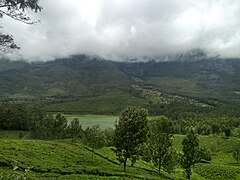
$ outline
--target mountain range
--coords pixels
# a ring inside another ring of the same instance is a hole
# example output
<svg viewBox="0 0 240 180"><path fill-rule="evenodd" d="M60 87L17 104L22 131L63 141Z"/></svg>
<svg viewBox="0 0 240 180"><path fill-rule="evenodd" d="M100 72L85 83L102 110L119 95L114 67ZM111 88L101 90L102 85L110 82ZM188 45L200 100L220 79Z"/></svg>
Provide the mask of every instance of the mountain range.
<svg viewBox="0 0 240 180"><path fill-rule="evenodd" d="M234 59L214 57L209 57L203 54L204 53L194 53L169 57L170 61L166 61L152 60L144 62L116 62L95 57L91 57L84 55L77 55L67 58L44 62L32 62L0 60L0 101L14 101L19 103L36 104L42 107L48 111L55 111L78 113L93 113L114 114L119 113L126 105L136 105L146 107L172 103L175 102L188 102L189 105L193 104L202 107L207 106L211 106L217 103L238 103L240 99L240 59Z"/></svg>

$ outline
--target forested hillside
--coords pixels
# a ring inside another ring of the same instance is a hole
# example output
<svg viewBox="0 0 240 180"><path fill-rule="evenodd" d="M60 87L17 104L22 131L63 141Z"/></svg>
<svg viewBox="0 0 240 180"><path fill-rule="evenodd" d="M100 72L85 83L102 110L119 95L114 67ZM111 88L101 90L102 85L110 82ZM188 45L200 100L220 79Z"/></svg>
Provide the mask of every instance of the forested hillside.
<svg viewBox="0 0 240 180"><path fill-rule="evenodd" d="M115 114L128 105L137 105L157 110L161 106L173 103L175 104L179 103L192 104L198 107L210 107L219 104L227 104L238 103L240 98L240 60L236 59L223 59L202 57L197 59L190 56L175 57L174 61L162 62L153 61L143 62L117 62L109 61L98 58L94 58L83 55L79 55L64 59L59 59L54 61L29 63L4 60L0 60L0 81L1 85L0 94L1 101L11 101L42 105L50 111L65 111L69 112Z"/></svg>

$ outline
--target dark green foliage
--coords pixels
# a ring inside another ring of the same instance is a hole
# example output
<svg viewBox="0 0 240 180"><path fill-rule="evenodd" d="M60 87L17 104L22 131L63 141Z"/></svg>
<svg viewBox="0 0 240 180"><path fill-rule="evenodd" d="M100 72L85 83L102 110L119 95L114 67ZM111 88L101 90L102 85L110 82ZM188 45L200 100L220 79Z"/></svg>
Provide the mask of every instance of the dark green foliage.
<svg viewBox="0 0 240 180"><path fill-rule="evenodd" d="M50 127L51 132L51 136L55 139L62 139L66 137L67 123L66 117L59 113L58 113L54 119L51 120L53 121L48 123L52 124L52 127Z"/></svg>
<svg viewBox="0 0 240 180"><path fill-rule="evenodd" d="M198 153L197 157L198 155L198 162L202 162L211 161L212 160L211 153L207 150L203 148L198 148L197 155Z"/></svg>
<svg viewBox="0 0 240 180"><path fill-rule="evenodd" d="M214 125L213 123L211 127L212 129L212 133L215 134L219 135L220 131L221 133L220 129L220 125L216 123L214 123Z"/></svg>
<svg viewBox="0 0 240 180"><path fill-rule="evenodd" d="M0 32L0 51L7 52L10 50L8 49L19 49L19 47L14 43L14 39L13 39L12 35L6 34L2 34L4 33ZM1 13L0 15L1 17Z"/></svg>
<svg viewBox="0 0 240 180"><path fill-rule="evenodd" d="M147 153L150 153L146 155L149 156L150 162L154 162L153 163L158 169L159 174L160 174L161 168L164 167L168 170L173 169L169 167L173 165L172 160L173 149L171 149L172 144L172 140L173 126L171 121L167 118L163 116L162 116L157 119L153 120L149 122L149 130L147 144L146 148L148 149Z"/></svg>
<svg viewBox="0 0 240 180"><path fill-rule="evenodd" d="M21 139L25 136L24 135L23 131L20 131L19 134L19 139Z"/></svg>
<svg viewBox="0 0 240 180"><path fill-rule="evenodd" d="M194 165L199 162L198 149L199 144L199 140L195 131L193 128L190 128L189 132L188 133L185 138L184 138L182 143L183 147L183 154L181 154L180 159L180 164L181 166L184 170L185 171L187 180L191 180L190 179L192 173L191 170Z"/></svg>
<svg viewBox="0 0 240 180"><path fill-rule="evenodd" d="M189 131L186 136L183 140L182 143L183 152L184 153L180 154L180 164L183 169L184 169L186 176L187 179L190 180L192 173L192 169L196 163L211 161L211 156L210 152L204 149L199 147L199 140L196 132L194 128L190 127L192 128L189 128Z"/></svg>
<svg viewBox="0 0 240 180"><path fill-rule="evenodd" d="M23 131L27 130L31 130L32 126L33 126L34 122L38 120L38 114L42 112L40 111L35 108L29 107L25 105L9 103L3 103L1 104L0 105L0 129L5 130L23 130Z"/></svg>
<svg viewBox="0 0 240 180"><path fill-rule="evenodd" d="M107 147L111 147L114 146L114 129L112 128L108 128L103 131L103 132L105 136L106 145Z"/></svg>
<svg viewBox="0 0 240 180"><path fill-rule="evenodd" d="M106 146L106 140L104 132L101 130L99 125L95 125L91 127L88 127L84 132L85 136L84 141L85 144L92 148L92 161L93 159L94 149L98 149L103 147Z"/></svg>
<svg viewBox="0 0 240 180"><path fill-rule="evenodd" d="M81 125L79 120L76 118L74 118L70 123L67 128L67 132L70 137L71 137L72 141L73 142L75 143L78 137L79 138L83 138L83 133L84 133Z"/></svg>
<svg viewBox="0 0 240 180"><path fill-rule="evenodd" d="M231 131L230 127L224 127L223 130L225 134L225 135L228 139L230 135L231 137Z"/></svg>
<svg viewBox="0 0 240 180"><path fill-rule="evenodd" d="M235 159L237 163L239 163L240 157L240 141L238 140L237 139L233 145L232 150L233 159L234 158Z"/></svg>
<svg viewBox="0 0 240 180"><path fill-rule="evenodd" d="M48 117L46 114L41 116L40 117L34 124L32 130L32 137L38 139L62 139L66 137L67 135L67 122L66 118L62 115L61 114L57 114L55 118L52 116L48 115Z"/></svg>
<svg viewBox="0 0 240 180"><path fill-rule="evenodd" d="M86 144L93 149L97 149L105 146L106 142L105 140L105 136L103 130L102 131L99 125L95 125L91 127L89 127L84 131L85 137L85 141L84 139L85 144Z"/></svg>
<svg viewBox="0 0 240 180"><path fill-rule="evenodd" d="M175 172L174 171L175 167L178 165L179 159L179 155L177 151L174 147L170 147L167 152L164 158L163 165L164 171L168 172L169 173Z"/></svg>
<svg viewBox="0 0 240 180"><path fill-rule="evenodd" d="M45 115L42 116L41 115L37 121L36 120L32 128L31 134L32 138L37 139L53 139L52 133L51 133L53 125L52 117Z"/></svg>
<svg viewBox="0 0 240 180"><path fill-rule="evenodd" d="M198 134L207 135L209 135L211 132L211 126L207 124L200 123L198 124L200 125L196 126L196 130Z"/></svg>
<svg viewBox="0 0 240 180"><path fill-rule="evenodd" d="M116 147L115 152L117 156L119 161L124 164L124 171L126 171L126 164L128 159L130 158L133 164L136 160L138 155L139 149L139 145L146 141L147 129L147 118L148 112L147 110L143 108L131 107L127 107L126 109L122 111L117 122L115 126L114 143L115 149Z"/></svg>

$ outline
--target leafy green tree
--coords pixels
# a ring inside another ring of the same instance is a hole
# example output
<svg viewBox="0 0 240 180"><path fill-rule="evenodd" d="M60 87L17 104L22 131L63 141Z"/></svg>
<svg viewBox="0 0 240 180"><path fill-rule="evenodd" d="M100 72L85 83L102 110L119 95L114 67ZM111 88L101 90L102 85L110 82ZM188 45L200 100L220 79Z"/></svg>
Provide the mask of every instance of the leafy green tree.
<svg viewBox="0 0 240 180"><path fill-rule="evenodd" d="M66 117L59 113L54 117L50 115L43 114L39 113L33 123L32 133L31 133L33 138L40 139L62 139L66 137L67 131L67 122Z"/></svg>
<svg viewBox="0 0 240 180"><path fill-rule="evenodd" d="M220 131L220 125L215 123L214 124L213 123L211 127L212 129L212 133L215 134L219 135Z"/></svg>
<svg viewBox="0 0 240 180"><path fill-rule="evenodd" d="M182 153L180 159L180 163L181 167L185 170L187 180L190 180L191 176L191 170L194 165L199 162L199 155L198 150L199 144L199 140L195 131L193 128L190 128L190 130L186 136L183 140L182 144L183 146L183 155Z"/></svg>
<svg viewBox="0 0 240 180"><path fill-rule="evenodd" d="M23 131L20 131L19 134L19 139L21 139L25 136L24 135Z"/></svg>
<svg viewBox="0 0 240 180"><path fill-rule="evenodd" d="M204 124L201 123L197 126L196 127L197 133L200 134L205 135L209 135L211 132L211 126Z"/></svg>
<svg viewBox="0 0 240 180"><path fill-rule="evenodd" d="M236 141L233 146L232 149L233 153L233 157L237 162L238 163L239 163L240 155L240 142L238 141Z"/></svg>
<svg viewBox="0 0 240 180"><path fill-rule="evenodd" d="M159 175L161 170L163 166L167 167L170 162L171 154L172 138L173 127L172 123L167 117L163 116L162 116L157 119L151 122L150 124L147 145L148 150L149 148L149 154L151 161L158 169Z"/></svg>
<svg viewBox="0 0 240 180"><path fill-rule="evenodd" d="M105 136L106 146L108 147L112 147L114 144L114 129L112 128L108 128L103 131L103 132Z"/></svg>
<svg viewBox="0 0 240 180"><path fill-rule="evenodd" d="M176 149L175 150L172 146L170 147L169 148L164 158L163 166L164 170L165 171L169 173L173 172L175 167L178 163L179 159L179 155Z"/></svg>
<svg viewBox="0 0 240 180"><path fill-rule="evenodd" d="M67 125L67 120L65 116L59 113L58 113L54 119L52 119L52 127L50 127L50 129L53 139L62 139L66 137Z"/></svg>
<svg viewBox="0 0 240 180"><path fill-rule="evenodd" d="M23 130L21 131L31 130L35 121L36 121L40 118L36 115L38 114L42 111L35 109L37 108L32 108L25 105L10 103L1 103L0 106L1 111L0 112L0 129L7 130Z"/></svg>
<svg viewBox="0 0 240 180"><path fill-rule="evenodd" d="M36 139L53 139L52 132L51 133L53 125L54 122L52 117L50 116L44 115L40 115L37 120L34 121L33 126L31 132L31 136Z"/></svg>
<svg viewBox="0 0 240 180"><path fill-rule="evenodd" d="M0 3L0 18L2 18L5 16L7 16L15 20L23 22L28 24L32 24L36 22L34 21L31 20L31 19L26 12L28 12L25 10L30 10L36 12L41 11L42 7L39 5L39 1L37 0L1 0ZM19 48L14 42L12 35L6 34L0 31L0 51L5 52L7 52L12 49L19 49Z"/></svg>
<svg viewBox="0 0 240 180"><path fill-rule="evenodd" d="M78 119L76 118L74 118L68 126L67 131L71 138L73 143L75 143L77 139L78 138L83 136L83 130L81 125Z"/></svg>
<svg viewBox="0 0 240 180"><path fill-rule="evenodd" d="M98 149L104 147L106 144L104 132L101 130L99 125L95 125L91 127L89 127L84 131L85 137L85 141L84 139L85 144L89 145L88 146L92 148L92 160L93 158L94 149Z"/></svg>
<svg viewBox="0 0 240 180"><path fill-rule="evenodd" d="M227 127L223 129L225 135L228 139L231 135L231 129L228 127Z"/></svg>
<svg viewBox="0 0 240 180"><path fill-rule="evenodd" d="M147 110L143 108L131 107L127 107L126 109L121 112L119 119L115 125L114 143L115 147L115 152L117 156L119 161L124 164L124 171L126 171L126 167L127 161L130 158L134 164L134 160L135 162L138 155L139 149L139 145L146 141L147 133L147 118L148 112Z"/></svg>

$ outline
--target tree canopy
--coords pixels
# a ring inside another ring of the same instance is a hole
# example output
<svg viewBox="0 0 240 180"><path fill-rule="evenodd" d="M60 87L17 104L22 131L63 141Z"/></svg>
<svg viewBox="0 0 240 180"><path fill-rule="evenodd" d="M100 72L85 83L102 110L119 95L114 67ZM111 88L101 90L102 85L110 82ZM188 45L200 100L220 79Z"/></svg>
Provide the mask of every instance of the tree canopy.
<svg viewBox="0 0 240 180"><path fill-rule="evenodd" d="M36 21L33 21L30 17L26 11L26 10L30 10L37 13L37 12L41 11L42 7L39 4L39 0L1 0L0 3L0 18L2 18L5 16L9 17L15 20L20 21L24 23L31 24L36 23ZM19 48L14 42L13 36L3 32L2 29L4 27L0 27L0 51L4 52L8 52L14 49L19 49Z"/></svg>
<svg viewBox="0 0 240 180"><path fill-rule="evenodd" d="M190 180L192 172L191 171L192 167L197 163L204 159L209 160L211 160L211 157L208 157L207 154L204 149L199 148L199 140L196 132L194 128L191 127L185 138L184 138L182 142L183 148L183 154L181 154L180 163L181 166L184 170L186 174L186 179L189 180Z"/></svg>
<svg viewBox="0 0 240 180"><path fill-rule="evenodd" d="M127 159L131 157L132 163L133 164L136 160L136 158L138 154L138 148L140 144L146 141L147 131L147 122L148 122L147 118L148 112L147 110L143 108L131 107L127 107L120 115L119 120L116 125L114 139L116 150L115 152L118 157L119 161L124 163L124 171L126 171L126 167Z"/></svg>
<svg viewBox="0 0 240 180"><path fill-rule="evenodd" d="M187 179L190 180L191 174L191 169L198 161L198 153L199 140L195 131L193 128L190 128L189 132L188 133L185 138L184 138L182 143L183 147L183 154L182 154L180 159L180 163L183 169L185 170L186 176Z"/></svg>
<svg viewBox="0 0 240 180"><path fill-rule="evenodd" d="M149 132L148 136L147 147L149 150L150 155L149 153L150 158L154 165L158 168L159 174L162 167L166 167L169 166L172 161L170 159L171 154L172 138L173 127L172 123L168 118L164 116L160 116L159 118L154 120L150 123Z"/></svg>

